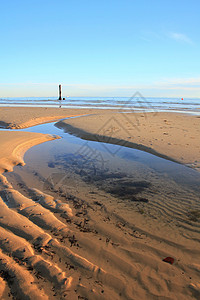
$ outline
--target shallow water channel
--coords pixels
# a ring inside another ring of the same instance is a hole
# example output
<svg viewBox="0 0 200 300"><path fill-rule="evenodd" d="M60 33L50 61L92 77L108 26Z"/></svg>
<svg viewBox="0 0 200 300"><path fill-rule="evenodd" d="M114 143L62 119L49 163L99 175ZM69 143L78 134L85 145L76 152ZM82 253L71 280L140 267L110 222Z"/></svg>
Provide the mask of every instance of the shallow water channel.
<svg viewBox="0 0 200 300"><path fill-rule="evenodd" d="M163 217L169 222L182 223L196 231L199 231L200 223L200 173L188 167L153 155L139 150L111 144L84 140L64 132L55 126L56 123L48 123L24 129L24 131L58 135L63 138L41 144L33 147L27 151L24 158L26 166L22 167L18 166L14 168L12 175L8 174L8 177L19 176L22 169L29 174L31 169L38 177L43 184L43 190L48 189L49 181L53 185L63 184L74 194L80 185L79 180L87 184L92 192L93 187L103 191L116 198L118 202L125 202L129 209L139 209L139 211L157 219Z"/></svg>

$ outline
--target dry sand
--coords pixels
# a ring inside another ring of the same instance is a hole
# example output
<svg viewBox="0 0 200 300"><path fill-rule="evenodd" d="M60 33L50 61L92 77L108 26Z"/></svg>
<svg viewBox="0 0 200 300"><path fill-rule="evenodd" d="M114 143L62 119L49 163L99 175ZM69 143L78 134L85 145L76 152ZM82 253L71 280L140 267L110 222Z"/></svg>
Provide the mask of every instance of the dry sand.
<svg viewBox="0 0 200 300"><path fill-rule="evenodd" d="M25 128L33 126L44 123L51 122L65 118L69 117L82 115L94 113L98 113L103 110L81 109L64 109L60 108L30 107L0 107L0 127L5 128L14 129L18 129ZM104 110L103 109L104 113L111 112L108 110Z"/></svg>
<svg viewBox="0 0 200 300"><path fill-rule="evenodd" d="M42 192L42 177L34 171L28 177L21 167L18 176L12 178L12 172L7 180L5 174L0 175L0 293L1 299L34 299L136 299L182 299L189 300L200 298L200 284L199 280L200 270L199 222L189 222L190 230L186 227L179 228L161 220L154 220L140 213L124 210L117 207L115 198L102 191L83 183L77 177L77 189L75 193L70 193L70 173L67 182L69 190L63 190L60 186L55 187L50 183ZM156 151L161 155L165 155L182 162L192 164L198 168L199 153L197 137L198 133L199 119L192 116L164 114L155 115L130 115L126 116L105 112L106 116L101 114L68 121L57 124L76 134L93 138L97 132L99 137L106 136L119 140L130 141L137 144L139 149L143 145ZM19 163L23 165L23 153L31 146L53 138L47 135L7 131L1 132L1 151L0 162L1 170L12 170L13 166ZM55 118L51 109L43 118L42 111L38 118L38 110L24 109L12 109L8 108L6 117L5 111L0 115L1 125L20 128L59 118L58 113ZM175 259L173 265L162 261L167 255ZM188 143L191 147L190 136L194 137L192 147L189 152L184 146ZM74 111L71 115L81 115L87 111ZM60 116L67 116L67 112L59 111ZM177 203L178 207L181 215L181 203ZM174 152L170 147L170 142L173 146Z"/></svg>

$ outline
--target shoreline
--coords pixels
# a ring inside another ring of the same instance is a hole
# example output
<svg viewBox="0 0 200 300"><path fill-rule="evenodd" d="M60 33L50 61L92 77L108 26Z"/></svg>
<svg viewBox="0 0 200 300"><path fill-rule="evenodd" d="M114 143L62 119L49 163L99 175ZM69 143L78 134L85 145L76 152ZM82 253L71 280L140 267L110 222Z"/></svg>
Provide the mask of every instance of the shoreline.
<svg viewBox="0 0 200 300"><path fill-rule="evenodd" d="M134 143L124 139L116 138L111 136L101 135L95 133L91 133L88 131L83 130L80 128L75 127L65 123L66 122L60 121L54 125L65 132L73 135L87 141L92 141L101 143L105 143L122 146L125 147L140 150L146 152L161 158L177 163L181 164L182 163L177 160L173 159L173 158L161 153L160 153L153 149L149 147L145 146L141 144Z"/></svg>
<svg viewBox="0 0 200 300"><path fill-rule="evenodd" d="M103 109L107 109L120 110L126 108L126 111L141 112L151 110L159 112L167 112L174 111L186 113L191 113L200 114L199 103L199 98L193 98L187 97L183 99L178 97L144 97L136 92L133 97L100 97L96 96L90 97L68 97L64 100L59 101L57 97L13 97L15 98L9 97L7 99L0 99L0 106L4 107L8 106L21 107L19 106L28 107L39 107L56 108L60 106L66 109Z"/></svg>
<svg viewBox="0 0 200 300"><path fill-rule="evenodd" d="M200 117L196 116L191 116L180 114L161 113L129 114L113 114L101 114L65 120L56 123L57 127L61 128L65 131L73 134L84 139L100 142L117 144L127 147L138 149L169 160L185 165L194 169L200 172L200 145L199 141L200 131Z"/></svg>

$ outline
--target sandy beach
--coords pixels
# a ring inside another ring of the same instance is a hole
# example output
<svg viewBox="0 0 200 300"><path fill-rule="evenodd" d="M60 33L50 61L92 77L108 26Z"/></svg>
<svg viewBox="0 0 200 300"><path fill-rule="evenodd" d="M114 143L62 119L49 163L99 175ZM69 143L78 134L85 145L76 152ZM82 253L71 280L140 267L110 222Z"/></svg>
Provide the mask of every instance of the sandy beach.
<svg viewBox="0 0 200 300"><path fill-rule="evenodd" d="M20 129L29 127L48 122L52 122L58 120L69 117L98 113L102 111L104 114L109 112L112 110L78 109L65 109L59 108L39 107L0 107L0 127L4 128L15 129Z"/></svg>
<svg viewBox="0 0 200 300"><path fill-rule="evenodd" d="M199 196L192 191L177 184L172 180L159 176L151 171L136 165L135 173L136 177L131 184L135 193L135 202L122 201L114 192L110 193L100 185L90 184L79 175L75 165L71 170L68 164L65 170L66 185L60 185L44 179L53 168L55 175L64 172L60 165L48 164L48 151L45 152L45 145L59 141L58 136L33 132L2 130L0 136L0 299L92 299L174 299L200 299L200 285L199 281L200 267L199 259L200 251L200 211ZM0 127L7 129L20 129L57 120L56 126L61 132L66 131L83 139L121 145L125 147L138 149L188 166L198 171L200 170L200 146L199 142L200 120L199 116L174 113L119 113L113 110L37 108L20 108L6 107L0 109ZM27 169L24 160L24 153L32 147L44 143L44 151L38 154L36 167L34 158L31 162L31 153ZM109 183L115 184L124 178L118 176ZM111 179L112 172L106 175Z"/></svg>
<svg viewBox="0 0 200 300"><path fill-rule="evenodd" d="M83 116L82 118L74 118L57 123L59 127L63 127L67 131L84 138L100 141L101 137L108 137L108 143L112 142L111 138L117 139L116 143L120 143L125 146L136 148L159 156L168 158L187 165L197 169L200 168L200 146L199 142L200 126L200 118L199 116L173 112L169 113L164 112L144 113L125 113L124 109L119 114L117 110L95 109L68 109L46 108L32 108L11 107L0 109L0 125L2 128L19 129L57 120L63 119L68 117Z"/></svg>

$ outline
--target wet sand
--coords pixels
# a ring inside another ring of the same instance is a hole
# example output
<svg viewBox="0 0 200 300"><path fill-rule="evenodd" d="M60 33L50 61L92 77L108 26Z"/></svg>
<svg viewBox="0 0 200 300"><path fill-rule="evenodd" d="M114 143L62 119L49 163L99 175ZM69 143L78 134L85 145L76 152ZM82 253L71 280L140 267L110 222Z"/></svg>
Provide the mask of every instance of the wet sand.
<svg viewBox="0 0 200 300"><path fill-rule="evenodd" d="M193 194L187 191L183 200L178 187L171 185L167 186L164 178L155 178L149 173L150 178L164 187L162 194L159 194L147 184L147 174L142 187L147 190L139 194L140 198L151 197L159 198L156 205L164 212L163 218L158 216L154 218L146 213L145 201L136 209L131 210L124 201L118 201L117 190L110 194L104 189L90 184L75 172L67 165L65 169L65 184L59 184L63 170L53 165L45 166L48 151L42 153L38 155L38 166L34 165L35 160L26 167L18 167L17 171L0 175L0 278L0 293L1 299L9 299L11 295L19 299L179 299L199 299L200 295L199 275L200 269L199 259L200 249L198 203ZM7 132L11 135L5 140L1 139L1 149L5 149L8 141L12 147L7 154L5 150L0 158L0 163L4 157L10 158L13 153L18 155L9 161L9 168L2 167L2 170L12 170L12 166L19 163L23 164L23 155L30 145L50 139L47 135L13 132ZM92 135L96 135L98 126L110 121L110 115L101 115L68 120L61 124L64 129L67 124L76 129L74 133L80 135L81 130ZM102 128L97 134L121 140L129 141L129 137L119 132L124 116L120 116L121 123L115 123L118 117L115 113L114 119L115 125ZM177 128L176 144L183 145L187 139L178 140L182 117L177 122L177 127L174 126L176 119L168 114L160 117L164 125L160 126L172 139L170 127ZM188 212L195 203L195 213L185 217L185 223L173 221L173 201L177 199L177 212L181 219L183 215L181 201L188 203ZM28 115L27 109L25 119L21 117L11 120L3 120L7 125L14 124L17 128L42 121L38 119L31 120L31 108ZM187 121L193 129L193 135L198 133L199 118L191 117ZM158 123L147 117L147 126L139 121L145 133L152 126L157 129ZM169 143L166 134L158 135L163 131L155 132L154 138L160 143ZM138 167L134 188L141 188L140 177L144 176L144 171ZM152 148L164 155L168 155L178 161L180 157L172 152L162 152L153 143ZM52 168L59 178L45 178L44 174L50 174ZM175 258L173 264L162 261L167 257ZM193 164L193 156L186 156L185 152L183 157ZM140 144L133 133L130 137L131 141ZM145 142L149 137L148 133L143 143L146 148L150 146ZM198 150L198 143L195 139L194 150ZM13 151L20 145L20 152ZM169 203L164 203L165 198L169 198ZM47 115L46 122L51 120ZM22 135L17 140L17 134ZM80 114L78 111L72 115ZM191 155L195 153L192 148ZM31 139L36 141L31 144Z"/></svg>
<svg viewBox="0 0 200 300"><path fill-rule="evenodd" d="M0 131L0 149L1 147L0 156L0 170L1 174L3 172L12 171L14 166L19 165L24 165L23 156L26 151L33 146L38 144L58 138L60 137L57 137L49 135L45 135L37 133L18 132L4 131Z"/></svg>

